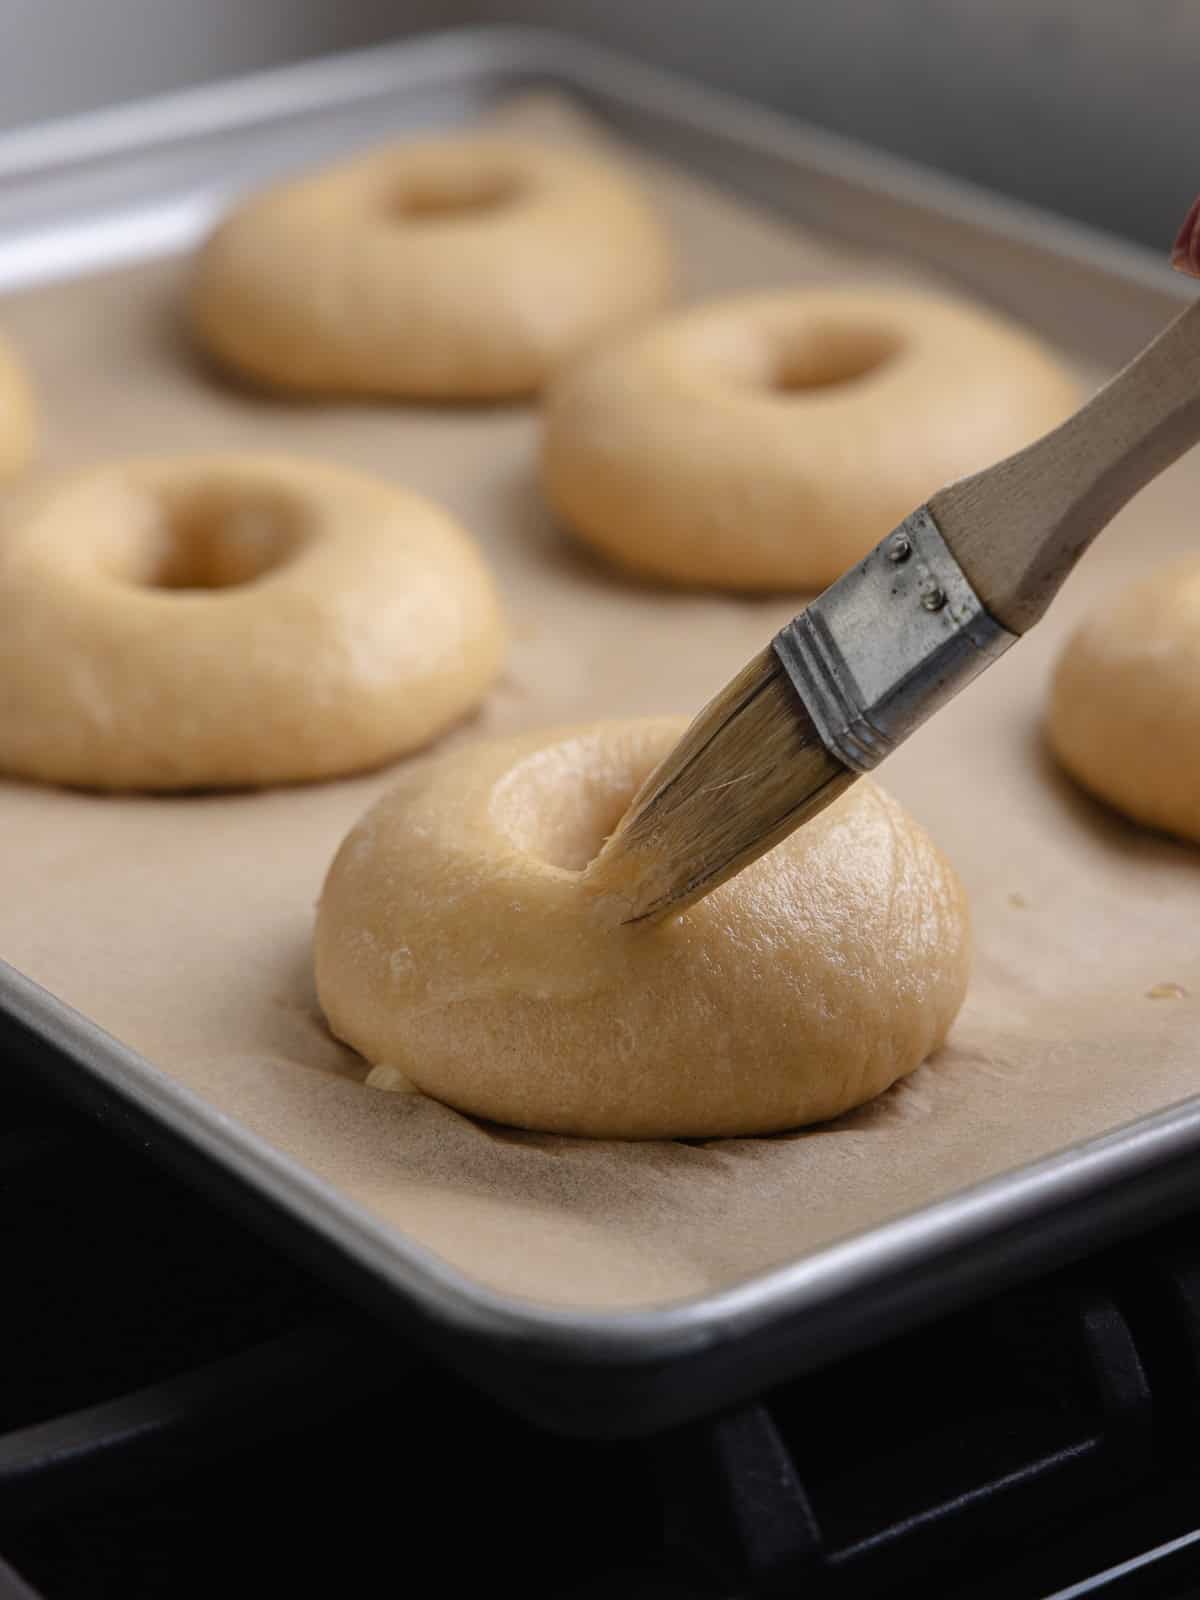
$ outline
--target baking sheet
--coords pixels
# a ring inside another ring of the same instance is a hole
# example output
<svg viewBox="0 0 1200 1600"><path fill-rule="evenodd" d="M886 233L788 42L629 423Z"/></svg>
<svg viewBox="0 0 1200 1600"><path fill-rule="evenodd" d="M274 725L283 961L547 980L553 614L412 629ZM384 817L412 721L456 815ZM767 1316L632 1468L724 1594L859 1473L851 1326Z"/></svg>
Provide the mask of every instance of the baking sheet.
<svg viewBox="0 0 1200 1600"><path fill-rule="evenodd" d="M1039 631L889 762L884 778L954 858L972 896L978 953L971 994L947 1050L872 1106L820 1129L770 1139L636 1145L567 1140L484 1126L414 1093L386 1096L362 1088L363 1064L328 1038L316 1007L307 960L312 908L325 865L344 831L388 782L388 775L305 789L201 798L105 799L11 783L0 785L0 954L213 1104L298 1160L367 1210L494 1290L564 1307L655 1306L716 1289L1196 1092L1196 1008L1200 994L1200 853L1134 829L1078 794L1045 760L1037 729L1047 670L1065 632L1088 601L1157 559L1193 547L1198 464L1181 463L1120 516ZM532 471L536 420L525 408L466 410L285 404L232 390L199 367L177 331L179 263L166 262L6 299L0 321L34 372L45 414L42 471L111 455L187 449L280 449L328 456L408 483L448 505L481 540L499 575L516 636L507 677L456 740L596 716L691 711L796 609L797 600L688 596L635 584L567 544L541 507ZM687 296L789 282L897 275L898 267L832 247L651 162L642 164L684 255ZM571 113L544 103L512 110L506 118L560 137ZM1168 984L1191 992L1153 999Z"/></svg>

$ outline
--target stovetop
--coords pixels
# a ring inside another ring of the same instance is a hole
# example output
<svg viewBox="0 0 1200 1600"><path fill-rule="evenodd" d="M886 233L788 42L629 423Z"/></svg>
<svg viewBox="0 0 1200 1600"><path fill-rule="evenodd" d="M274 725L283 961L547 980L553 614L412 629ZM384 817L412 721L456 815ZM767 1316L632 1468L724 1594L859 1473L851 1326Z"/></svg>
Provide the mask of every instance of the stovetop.
<svg viewBox="0 0 1200 1600"><path fill-rule="evenodd" d="M58 1600L307 1592L372 1595L384 1583L472 1595L510 1579L525 1597L910 1596L1177 1596L1200 1593L1200 1467L1190 1444L1200 1417L1200 1218L1183 1219L1126 1246L766 1394L753 1404L644 1442L606 1443L552 1436L510 1414L309 1275L151 1159L34 1082L28 1066L0 1061L0 1236L4 1237L0 1379L0 1594Z"/></svg>

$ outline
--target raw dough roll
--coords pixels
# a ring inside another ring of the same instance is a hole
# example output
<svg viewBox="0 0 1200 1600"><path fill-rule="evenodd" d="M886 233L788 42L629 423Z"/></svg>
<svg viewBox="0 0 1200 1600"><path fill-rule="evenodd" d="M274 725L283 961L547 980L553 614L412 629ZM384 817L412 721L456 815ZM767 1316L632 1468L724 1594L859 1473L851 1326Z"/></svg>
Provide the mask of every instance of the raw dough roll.
<svg viewBox="0 0 1200 1600"><path fill-rule="evenodd" d="M0 771L41 780L106 789L164 790L257 785L321 778L374 766L429 740L475 706L500 667L504 633L491 578L472 542L443 511L413 494L347 469L286 458L213 456L111 463L52 488L0 533Z"/></svg>
<svg viewBox="0 0 1200 1600"><path fill-rule="evenodd" d="M633 571L679 583L741 590L822 589L945 482L990 464L1062 421L1077 401L1076 386L1033 338L980 307L940 296L895 289L809 289L725 299L680 312L565 372L548 395L542 450L542 481L552 507L577 537Z"/></svg>
<svg viewBox="0 0 1200 1600"><path fill-rule="evenodd" d="M1159 570L1101 605L1071 637L1058 663L1051 689L1048 723L1050 744L1066 769L1090 791L1136 820L1200 843L1200 558L1190 557Z"/></svg>
<svg viewBox="0 0 1200 1600"><path fill-rule="evenodd" d="M19 472L31 455L33 444L33 406L29 386L16 359L4 341L0 339L0 480Z"/></svg>
<svg viewBox="0 0 1200 1600"><path fill-rule="evenodd" d="M314 959L320 1000L334 1033L366 1057L461 1110L523 1127L569 1134L622 1137L746 1135L827 1119L880 1093L940 1045L963 999L969 967L968 914L963 892L951 867L921 829L884 792L864 780L812 822L687 912L661 925L621 925L621 908L585 890L580 875L644 778L683 732L683 721L668 719L605 724L463 747L409 771L349 834L330 869L318 911Z"/></svg>
<svg viewBox="0 0 1200 1600"><path fill-rule="evenodd" d="M282 389L423 399L503 399L531 394L566 357L662 303L670 284L668 242L645 201L621 171L602 157L480 135L413 142L380 149L253 197L218 228L201 253L191 293L192 325L213 356L239 373Z"/></svg>

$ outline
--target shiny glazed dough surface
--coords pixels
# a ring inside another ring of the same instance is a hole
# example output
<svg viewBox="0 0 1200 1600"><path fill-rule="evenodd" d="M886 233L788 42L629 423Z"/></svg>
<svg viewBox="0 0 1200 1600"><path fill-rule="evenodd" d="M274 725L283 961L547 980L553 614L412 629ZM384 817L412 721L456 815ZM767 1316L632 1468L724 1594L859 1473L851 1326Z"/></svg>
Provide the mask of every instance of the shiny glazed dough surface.
<svg viewBox="0 0 1200 1600"><path fill-rule="evenodd" d="M981 307L943 295L883 287L806 289L738 296L683 310L566 371L548 395L541 455L542 481L548 499L569 530L625 567L680 583L738 590L817 589L829 584L945 482L993 463L1060 422L1079 400L1078 386L1035 337Z"/></svg>
<svg viewBox="0 0 1200 1600"><path fill-rule="evenodd" d="M531 394L568 357L660 304L669 292L672 270L667 236L636 186L614 162L599 156L492 135L409 142L379 149L251 197L218 228L198 257L189 298L191 325L209 352L225 365L254 380L284 389L422 399L503 399Z"/></svg>
<svg viewBox="0 0 1200 1600"><path fill-rule="evenodd" d="M528 735L457 750L411 771L352 829L330 869L318 911L314 959L320 1003L334 1032L373 1063L396 1068L421 1089L461 1110L531 1129L611 1137L713 1136L769 1132L831 1117L874 1097L940 1045L964 997L969 965L968 909L957 876L926 834L881 790L865 780L805 828L687 912L661 925L622 926L620 906L584 891L580 873L641 782L683 730L679 719L655 719Z"/></svg>
<svg viewBox="0 0 1200 1600"><path fill-rule="evenodd" d="M13 504L0 534L0 772L46 781L104 789L161 790L259 785L313 779L369 768L426 742L474 707L499 670L506 638L491 575L473 543L450 517L429 501L363 473L283 456L218 455L110 463L62 481L26 504Z"/></svg>
<svg viewBox="0 0 1200 1600"><path fill-rule="evenodd" d="M1063 765L1086 788L1135 820L1200 843L1200 558L1191 557L1167 565L1102 603L1071 636L1061 656L1052 683L1048 721L1049 741Z"/></svg>

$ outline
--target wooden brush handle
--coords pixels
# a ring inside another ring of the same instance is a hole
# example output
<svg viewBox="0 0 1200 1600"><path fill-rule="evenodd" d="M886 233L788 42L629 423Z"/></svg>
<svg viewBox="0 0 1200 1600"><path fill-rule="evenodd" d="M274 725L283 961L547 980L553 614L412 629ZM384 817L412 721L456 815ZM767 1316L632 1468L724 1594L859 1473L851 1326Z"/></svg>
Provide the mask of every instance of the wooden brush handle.
<svg viewBox="0 0 1200 1600"><path fill-rule="evenodd" d="M1022 634L1040 618L1065 578L1092 541L1133 495L1200 439L1200 301L1188 309L1074 415L1042 439L990 468L946 486L928 504L944 539L992 616L1014 634Z"/></svg>

